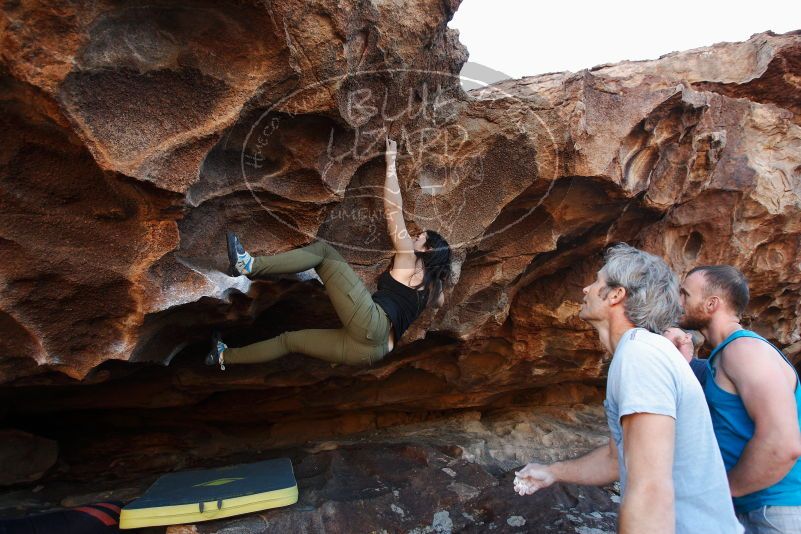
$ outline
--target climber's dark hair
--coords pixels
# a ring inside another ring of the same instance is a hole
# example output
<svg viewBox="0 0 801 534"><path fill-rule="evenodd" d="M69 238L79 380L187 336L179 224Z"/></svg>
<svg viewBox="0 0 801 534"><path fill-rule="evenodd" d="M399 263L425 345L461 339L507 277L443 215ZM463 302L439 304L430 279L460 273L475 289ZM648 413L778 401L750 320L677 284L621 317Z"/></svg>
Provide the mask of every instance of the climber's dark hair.
<svg viewBox="0 0 801 534"><path fill-rule="evenodd" d="M446 284L450 281L451 273L451 249L447 241L444 237L437 232L432 230L425 230L427 238L425 244L427 250L421 251L415 251L415 255L422 259L424 267L424 276L422 282L417 287L426 287L429 293L427 304L436 303Z"/></svg>

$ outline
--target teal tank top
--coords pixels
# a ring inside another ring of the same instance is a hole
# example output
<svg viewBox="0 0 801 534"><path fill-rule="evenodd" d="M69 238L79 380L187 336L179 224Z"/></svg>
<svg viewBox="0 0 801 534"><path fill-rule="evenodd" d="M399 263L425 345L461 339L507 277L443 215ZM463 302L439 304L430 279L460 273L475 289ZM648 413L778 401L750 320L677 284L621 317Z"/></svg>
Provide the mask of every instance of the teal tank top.
<svg viewBox="0 0 801 534"><path fill-rule="evenodd" d="M791 367L793 367L781 351L765 339L754 332L746 330L738 330L733 333L714 349L707 361L707 378L704 382L704 391L709 407L714 430L727 472L737 463L748 441L752 438L755 426L739 396L728 392L719 387L714 380L715 372L712 362L719 352L733 340L743 337L760 339L773 347ZM748 512L766 505L773 506L801 506L801 460L799 460L785 477L774 485L744 496L732 499L737 512ZM795 400L801 426L801 390L796 372Z"/></svg>

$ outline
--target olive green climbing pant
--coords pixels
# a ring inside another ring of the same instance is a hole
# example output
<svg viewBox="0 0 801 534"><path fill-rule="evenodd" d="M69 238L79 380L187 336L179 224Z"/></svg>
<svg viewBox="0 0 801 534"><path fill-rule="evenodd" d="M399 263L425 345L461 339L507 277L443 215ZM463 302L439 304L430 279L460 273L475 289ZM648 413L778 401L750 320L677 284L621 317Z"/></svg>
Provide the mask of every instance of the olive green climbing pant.
<svg viewBox="0 0 801 534"><path fill-rule="evenodd" d="M322 281L335 310L343 325L341 329L309 329L284 333L276 337L240 348L228 348L223 351L224 364L238 364L267 362L291 353L300 353L330 362L359 366L369 365L383 358L388 351L388 340L391 324L385 312L373 299L369 291L360 278L334 248L321 240L311 245L276 255L254 257L252 273L248 276L252 278L274 274L299 273L314 267Z"/></svg>

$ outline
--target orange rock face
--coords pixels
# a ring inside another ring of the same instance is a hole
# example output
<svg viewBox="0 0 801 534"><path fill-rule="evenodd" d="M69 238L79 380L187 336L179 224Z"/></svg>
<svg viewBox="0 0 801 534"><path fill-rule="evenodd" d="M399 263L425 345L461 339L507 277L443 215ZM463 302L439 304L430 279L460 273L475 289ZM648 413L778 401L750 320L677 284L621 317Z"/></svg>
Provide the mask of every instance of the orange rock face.
<svg viewBox="0 0 801 534"><path fill-rule="evenodd" d="M54 369L78 380L105 360L168 360L186 340L158 341L174 324L149 325L160 314L209 297L216 299L237 283L212 273L223 265L221 233L228 226L241 232L257 252L275 252L310 242L333 207L341 203L357 171L376 157L367 149L346 157L324 159L332 131L337 133L331 150L345 155L355 127L377 129L385 121L360 105L362 92L373 90L391 97L384 114L406 110L405 97L427 84L458 95L457 73L467 54L446 23L459 3L420 2L412 7L324 2L271 2L269 8L238 4L164 2L146 6L103 3L24 2L5 6L1 16L3 133L2 164L2 290L0 308L3 336L1 382ZM270 137L262 131L273 123L281 125Z"/></svg>
<svg viewBox="0 0 801 534"><path fill-rule="evenodd" d="M801 33L756 35L744 43L721 44L657 59L507 81L464 94L457 75L468 54L447 23L460 2L370 3L284 0L264 4L166 1L144 6L109 3L16 2L1 12L0 132L0 379L13 421L43 415L42 425L80 428L84 409L109 422L128 409L153 409L144 425L167 425L178 417L206 424L263 422L277 425L258 439L267 444L292 444L317 435L355 432L425 419L431 412L462 408L598 400L582 388L602 385L606 360L591 329L577 318L582 287L592 279L605 245L623 240L665 257L680 275L698 264L732 263L749 277L753 296L747 320L797 359L801 345ZM381 207L383 140L387 133L400 141L399 172L409 230L436 229L454 245L455 272L444 309L425 312L392 355L372 369L335 368L300 357L221 373L199 364L212 328L221 328L232 345L255 341L287 330L338 325L320 285L289 279L253 281L225 276L224 229L234 229L255 254L277 253L323 238L335 245L371 286L391 258ZM214 410L219 404L251 407L233 414ZM168 368L145 367L135 362L170 363Z"/></svg>

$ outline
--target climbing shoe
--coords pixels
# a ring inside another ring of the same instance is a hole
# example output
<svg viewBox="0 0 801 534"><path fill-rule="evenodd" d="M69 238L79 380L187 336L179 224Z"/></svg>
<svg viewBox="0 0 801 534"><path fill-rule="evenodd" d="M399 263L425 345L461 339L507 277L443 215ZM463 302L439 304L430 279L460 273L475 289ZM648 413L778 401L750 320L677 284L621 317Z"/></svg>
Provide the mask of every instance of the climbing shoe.
<svg viewBox="0 0 801 534"><path fill-rule="evenodd" d="M229 230L226 234L227 242L227 248L229 263L229 274L232 276L247 275L252 272L253 262L253 257L246 251L236 235Z"/></svg>
<svg viewBox="0 0 801 534"><path fill-rule="evenodd" d="M214 330L212 337L212 344L211 349L205 360L205 364L210 366L219 365L221 370L225 370L225 366L223 356L224 351L229 347L221 341L221 336L219 331Z"/></svg>

